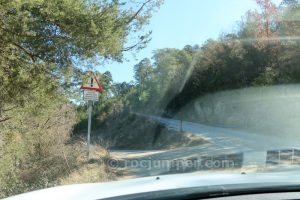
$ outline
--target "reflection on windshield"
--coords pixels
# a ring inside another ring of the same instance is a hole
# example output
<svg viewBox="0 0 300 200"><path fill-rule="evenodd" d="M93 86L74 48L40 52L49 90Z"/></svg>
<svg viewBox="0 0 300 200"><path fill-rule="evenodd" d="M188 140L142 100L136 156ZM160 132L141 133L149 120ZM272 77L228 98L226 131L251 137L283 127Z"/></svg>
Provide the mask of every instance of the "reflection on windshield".
<svg viewBox="0 0 300 200"><path fill-rule="evenodd" d="M157 0L139 1L95 1L79 0L47 1L43 0L31 1L4 0L0 2L0 183L0 198L11 196L21 193L54 186L81 183L100 182L168 174L221 172L270 172L299 167L300 93L300 39L300 1L272 0L243 1L242 5L237 1L202 1L178 2Z"/></svg>

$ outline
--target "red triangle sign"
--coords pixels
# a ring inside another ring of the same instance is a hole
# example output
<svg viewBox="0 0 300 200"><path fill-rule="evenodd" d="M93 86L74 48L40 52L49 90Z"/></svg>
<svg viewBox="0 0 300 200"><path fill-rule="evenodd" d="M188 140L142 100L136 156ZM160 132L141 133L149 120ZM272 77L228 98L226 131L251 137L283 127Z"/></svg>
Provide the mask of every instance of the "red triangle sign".
<svg viewBox="0 0 300 200"><path fill-rule="evenodd" d="M100 92L104 90L103 89L98 80L96 76L92 71L90 74L91 78L89 83L88 86L83 86L83 84L80 88L80 89L87 90L92 90Z"/></svg>

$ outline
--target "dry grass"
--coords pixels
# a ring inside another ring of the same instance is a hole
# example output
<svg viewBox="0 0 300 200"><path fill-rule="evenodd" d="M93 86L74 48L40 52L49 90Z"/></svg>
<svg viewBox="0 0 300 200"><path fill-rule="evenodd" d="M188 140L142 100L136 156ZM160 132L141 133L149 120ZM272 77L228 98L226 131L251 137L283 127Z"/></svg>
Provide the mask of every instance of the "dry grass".
<svg viewBox="0 0 300 200"><path fill-rule="evenodd" d="M164 129L159 137L153 147L153 149L172 149L184 147L189 147L202 145L207 143L208 142L205 137L204 139L202 136L195 135L191 133L186 133L188 132L181 133L177 131L174 130Z"/></svg>
<svg viewBox="0 0 300 200"><path fill-rule="evenodd" d="M108 151L98 145L92 145L91 148L90 159L88 163L87 164L87 159L85 155L82 155L79 159L82 164L78 169L74 170L66 177L60 179L59 182L60 185L73 184L102 182L114 180L116 176L113 172L109 170L105 164L105 160L107 160L110 156Z"/></svg>
<svg viewBox="0 0 300 200"><path fill-rule="evenodd" d="M105 166L100 164L88 164L73 172L67 177L60 180L59 184L62 185L72 184L87 183L103 182L112 180L113 175L110 175L107 171Z"/></svg>

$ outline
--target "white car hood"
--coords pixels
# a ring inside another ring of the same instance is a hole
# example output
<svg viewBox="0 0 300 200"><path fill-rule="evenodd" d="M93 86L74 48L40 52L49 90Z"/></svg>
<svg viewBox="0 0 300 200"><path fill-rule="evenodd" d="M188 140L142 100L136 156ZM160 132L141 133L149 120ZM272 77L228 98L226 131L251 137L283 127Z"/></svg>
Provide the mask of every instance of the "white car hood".
<svg viewBox="0 0 300 200"><path fill-rule="evenodd" d="M102 183L98 183L80 184L60 186L26 193L7 198L5 200L85 200L92 200L111 197L156 191L173 189L208 186L243 184L268 183L300 183L300 171L288 171L290 172L254 173L247 174L233 173L214 173L202 174L198 173L182 174L158 176L133 179L127 180Z"/></svg>

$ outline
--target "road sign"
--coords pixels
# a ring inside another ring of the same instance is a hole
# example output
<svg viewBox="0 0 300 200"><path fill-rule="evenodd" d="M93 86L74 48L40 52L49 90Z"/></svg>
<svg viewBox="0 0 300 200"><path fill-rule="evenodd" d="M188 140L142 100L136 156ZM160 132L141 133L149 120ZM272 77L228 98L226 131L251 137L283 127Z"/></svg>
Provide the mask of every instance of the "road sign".
<svg viewBox="0 0 300 200"><path fill-rule="evenodd" d="M91 90L84 90L83 96L85 101L99 101L99 92Z"/></svg>
<svg viewBox="0 0 300 200"><path fill-rule="evenodd" d="M91 72L90 73L90 77L88 81L79 88L84 90L84 100L87 101L88 101L88 125L87 144L87 158L89 161L90 153L90 142L91 126L92 108L93 102L98 101L99 101L99 92L101 92L103 90L95 74Z"/></svg>
<svg viewBox="0 0 300 200"><path fill-rule="evenodd" d="M103 89L98 80L95 74L91 72L90 73L90 77L89 81L88 81L81 86L80 89L89 90L101 92Z"/></svg>

